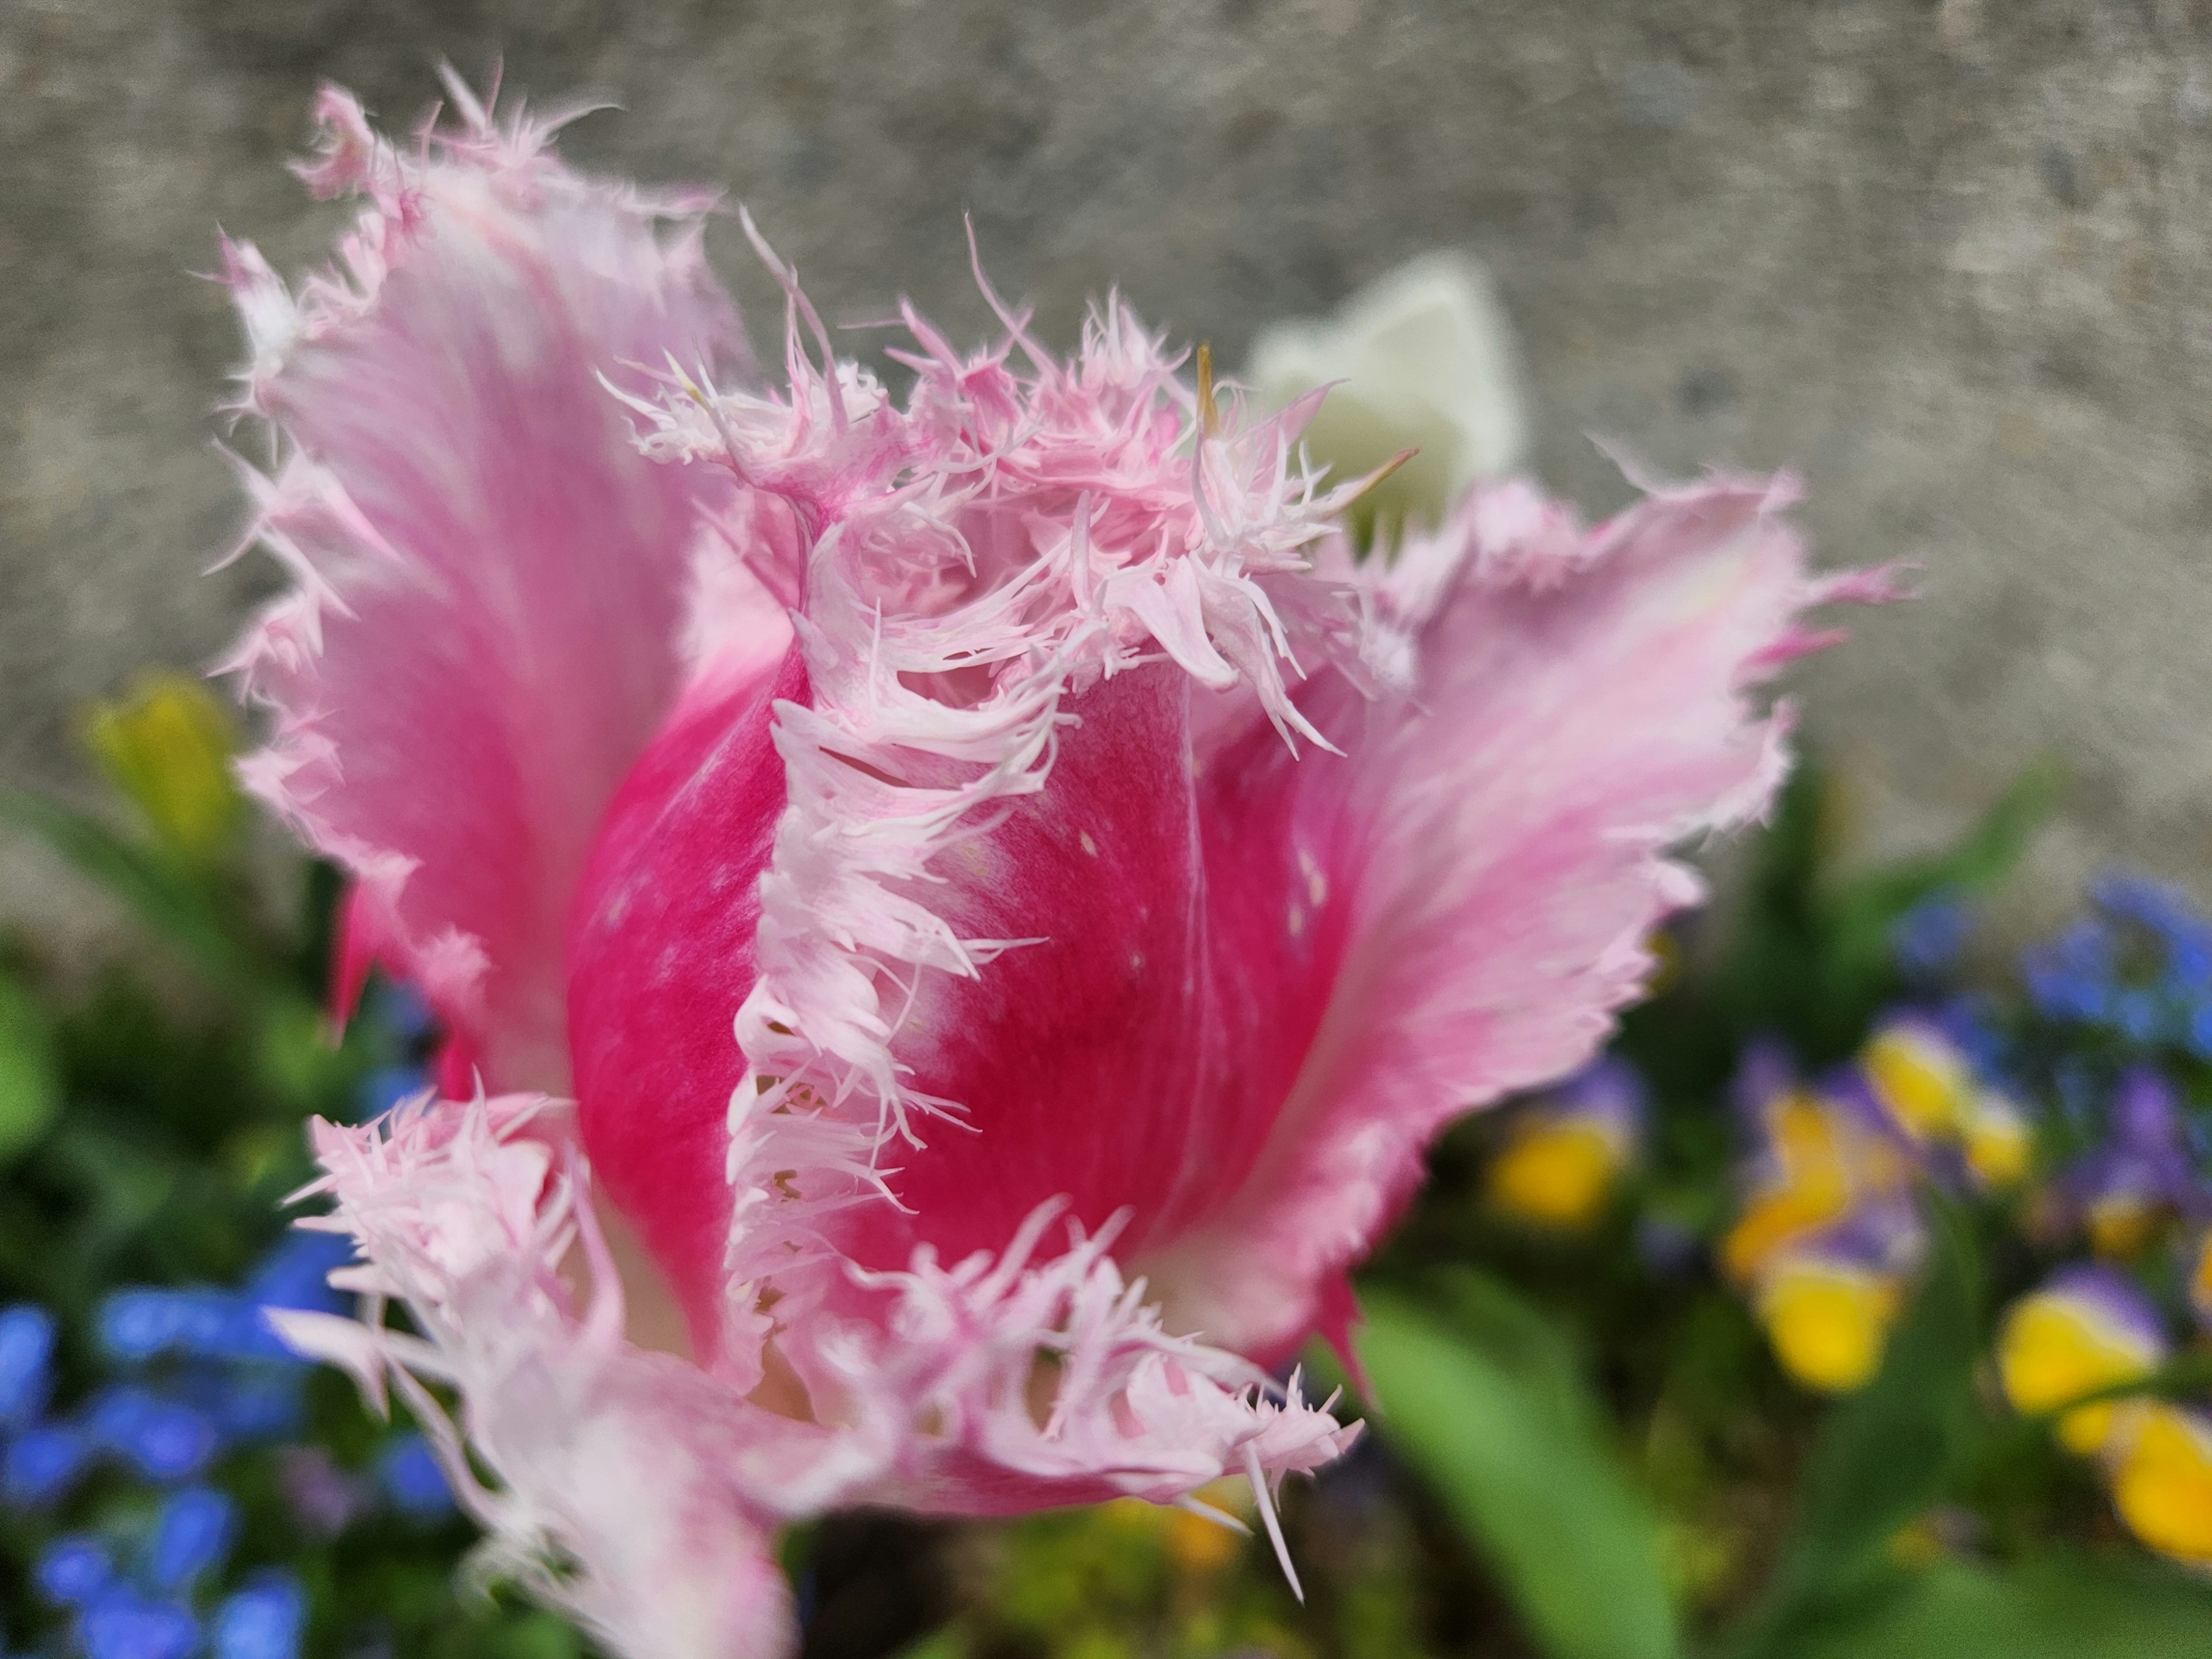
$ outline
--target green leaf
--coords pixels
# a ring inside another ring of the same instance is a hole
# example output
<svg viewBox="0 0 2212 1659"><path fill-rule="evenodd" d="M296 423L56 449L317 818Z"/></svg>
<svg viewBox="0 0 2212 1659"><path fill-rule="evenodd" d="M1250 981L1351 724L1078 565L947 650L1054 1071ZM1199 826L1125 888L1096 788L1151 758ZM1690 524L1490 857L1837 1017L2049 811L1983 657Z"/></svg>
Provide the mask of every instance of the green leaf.
<svg viewBox="0 0 2212 1659"><path fill-rule="evenodd" d="M62 1086L52 1033L41 1010L27 989L13 979L0 976L0 1164L11 1159L37 1141L52 1121L62 1104Z"/></svg>
<svg viewBox="0 0 2212 1659"><path fill-rule="evenodd" d="M1964 836L1940 854L1897 863L1835 883L1825 897L1826 927L1825 971L1828 993L1840 1007L1855 1014L1889 998L1896 990L1893 933L1898 921L1915 905L1938 894L1964 895L1992 888L2016 866L2059 799L2063 780L2057 767L2046 763L2024 771Z"/></svg>
<svg viewBox="0 0 2212 1659"><path fill-rule="evenodd" d="M1465 1334L1401 1293L1377 1288L1363 1293L1366 1321L1358 1351L1376 1391L1376 1427L1426 1480L1512 1595L1530 1632L1555 1659L1665 1659L1677 1650L1657 1523L1600 1437L1601 1417L1553 1330L1504 1288L1471 1276L1455 1277L1455 1298L1473 1330Z"/></svg>
<svg viewBox="0 0 2212 1659"><path fill-rule="evenodd" d="M1758 844L1725 952L1717 964L1712 986L1723 1029L1711 1051L1725 1066L1744 1037L1758 1032L1779 1032L1814 1068L1847 1055L1863 1039L1869 1019L1904 989L1894 960L1893 938L1895 923L1917 903L1937 894L1966 895L1989 890L2015 867L2057 800L2063 779L2055 765L2041 764L2025 771L1966 834L1945 851L1846 875L1832 870L1835 792L1809 760L1800 766L1777 804L1774 823Z"/></svg>
<svg viewBox="0 0 2212 1659"><path fill-rule="evenodd" d="M2059 802L2064 775L2055 763L2043 762L2024 770L1969 831L1949 848L1933 855L1897 862L1840 885L1841 908L1877 920L1884 929L1914 904L1939 891L1986 890L2010 873L2025 855L2033 838Z"/></svg>
<svg viewBox="0 0 2212 1659"><path fill-rule="evenodd" d="M898 1650L894 1659L963 1659L969 1650L969 1644L957 1624L948 1624Z"/></svg>
<svg viewBox="0 0 2212 1659"><path fill-rule="evenodd" d="M2212 1659L2212 1589L2174 1570L2142 1560L2099 1561L2071 1554L2039 1556L2003 1571L1950 1562L1899 1583L1844 1615L1805 1630L1789 1650L1793 1659Z"/></svg>
<svg viewBox="0 0 2212 1659"><path fill-rule="evenodd" d="M1972 1425L1972 1370L1980 1347L1979 1276L1974 1248L1960 1218L1940 1208L1931 1218L1936 1248L1926 1279L1911 1307L1891 1338L1882 1367L1870 1384L1832 1409L1809 1454L1790 1528L1765 1598L1733 1645L1738 1652L1791 1654L1799 1628L1887 1571L1887 1550L1897 1532L1937 1502Z"/></svg>
<svg viewBox="0 0 2212 1659"><path fill-rule="evenodd" d="M270 975L230 930L222 908L210 894L185 874L125 840L95 819L59 802L21 790L0 787L0 817L40 838L82 873L122 901L219 982L234 990L257 991L265 987Z"/></svg>

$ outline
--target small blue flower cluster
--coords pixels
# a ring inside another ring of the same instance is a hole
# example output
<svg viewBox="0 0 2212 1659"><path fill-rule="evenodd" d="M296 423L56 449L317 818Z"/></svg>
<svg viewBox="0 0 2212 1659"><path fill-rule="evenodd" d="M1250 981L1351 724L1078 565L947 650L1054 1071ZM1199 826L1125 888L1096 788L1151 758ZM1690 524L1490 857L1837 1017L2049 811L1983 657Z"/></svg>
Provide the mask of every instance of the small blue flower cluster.
<svg viewBox="0 0 2212 1659"><path fill-rule="evenodd" d="M352 1258L349 1243L325 1234L293 1233L275 1247L240 1287L129 1287L112 1292L99 1308L94 1337L108 1376L75 1412L53 1411L58 1326L46 1309L26 1304L0 1310L0 1503L34 1522L59 1523L59 1512L81 1488L94 1487L95 1527L58 1534L37 1559L33 1587L82 1659L296 1659L309 1604L298 1581L282 1569L249 1572L218 1595L241 1520L237 1499L215 1480L225 1454L278 1444L305 1431L307 1364L286 1350L264 1316L270 1308L339 1313L347 1299L327 1285L328 1275ZM451 1514L451 1497L434 1458L418 1434L388 1441L370 1483L342 1477L349 1495L337 1525L377 1507L428 1525ZM117 1502L92 1477L103 1468L121 1476L126 1497ZM152 1505L127 1496L136 1482L153 1486ZM309 1533L337 1530L302 1513Z"/></svg>
<svg viewBox="0 0 2212 1659"><path fill-rule="evenodd" d="M45 1310L24 1305L0 1316L0 1366L9 1373L0 1386L13 1407L4 1452L0 1452L0 1501L19 1509L45 1509L60 1503L101 1461L115 1462L145 1480L165 1486L198 1479L228 1447L268 1443L299 1431L305 1367L284 1348L261 1314L268 1307L337 1312L343 1301L324 1283L328 1273L351 1258L347 1243L325 1236L297 1234L280 1243L240 1290L127 1288L111 1294L98 1314L97 1345L118 1374L66 1419L47 1414L55 1329Z"/></svg>
<svg viewBox="0 0 2212 1659"><path fill-rule="evenodd" d="M218 1602L204 1624L191 1605L201 1583L222 1570L237 1530L237 1507L231 1496L215 1487L191 1485L175 1491L166 1498L148 1535L123 1559L105 1539L91 1534L66 1535L49 1547L37 1563L37 1588L47 1602L73 1613L76 1648L88 1659L185 1659L204 1650L216 1659L296 1659L307 1614L307 1597L295 1579L279 1570L258 1573Z"/></svg>
<svg viewBox="0 0 2212 1659"><path fill-rule="evenodd" d="M1907 981L1917 987L1931 986L1947 978L1956 966L1972 927L1972 910L1967 900L1954 890L1943 889L1908 908L1891 927L1890 943L1894 957Z"/></svg>
<svg viewBox="0 0 2212 1659"><path fill-rule="evenodd" d="M2212 1059L2212 921L2199 915L2177 890L2145 879L2115 873L2092 884L2093 912L2024 955L2021 971L2036 1012L2054 1022L2102 1027L2133 1045L2172 1044L2201 1058Z"/></svg>

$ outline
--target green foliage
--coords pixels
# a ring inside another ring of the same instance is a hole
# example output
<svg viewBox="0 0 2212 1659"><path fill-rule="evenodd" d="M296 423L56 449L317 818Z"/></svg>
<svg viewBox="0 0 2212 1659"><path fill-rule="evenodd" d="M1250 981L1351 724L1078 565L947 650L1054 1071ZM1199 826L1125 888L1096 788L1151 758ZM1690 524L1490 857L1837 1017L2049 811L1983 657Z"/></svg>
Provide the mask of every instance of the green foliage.
<svg viewBox="0 0 2212 1659"><path fill-rule="evenodd" d="M103 770L125 790L126 811L107 818L15 791L0 790L0 818L33 834L127 908L189 978L127 960L102 968L87 985L45 970L33 940L0 940L0 1306L35 1302L54 1315L60 1334L54 1415L66 1419L109 1376L95 1334L102 1301L119 1286L234 1285L287 1231L286 1199L313 1174L303 1128L307 1116L353 1117L364 1078L413 1058L404 1037L375 1017L356 1019L337 1042L321 1010L337 877L321 866L307 871L293 915L264 920L240 867L242 816L224 763L234 741L194 694L163 684L149 714L144 702L94 732ZM234 1574L280 1565L306 1589L313 1607L306 1652L318 1659L381 1653L416 1659L578 1659L588 1648L567 1624L503 1591L485 1595L466 1587L459 1571L474 1530L459 1518L425 1522L374 1508L333 1534L303 1523L289 1493L293 1455L311 1449L335 1480L364 1489L395 1428L368 1414L349 1380L313 1373L300 1445L238 1443L208 1472L242 1510ZM0 1508L0 1648L62 1653L67 1621L29 1589L33 1562L58 1531L86 1531L126 1541L146 1534L156 1498L135 1475L102 1467L52 1512Z"/></svg>
<svg viewBox="0 0 2212 1659"><path fill-rule="evenodd" d="M0 1169L42 1137L61 1107L62 1090L52 1034L45 1013L29 991L12 977L0 974Z"/></svg>
<svg viewBox="0 0 2212 1659"><path fill-rule="evenodd" d="M1503 1285L1470 1269L1459 1269L1442 1283L1449 1321L1400 1293L1380 1290L1366 1297L1359 1356L1374 1383L1380 1429L1393 1446L1432 1483L1446 1507L1481 1548L1547 1651L1565 1659L1665 1659L1677 1650L1658 1528L1649 1506L1632 1490L1604 1437L1603 1420L1566 1346L1553 1325Z"/></svg>
<svg viewBox="0 0 2212 1659"><path fill-rule="evenodd" d="M2206 1659L2212 1655L2212 1590L2179 1571L2141 1560L2110 1560L2056 1551L2003 1568L1945 1561L1838 1611L1830 1623L1804 1630L1789 1651L1792 1659Z"/></svg>
<svg viewBox="0 0 2212 1659"><path fill-rule="evenodd" d="M1972 1372L1983 1345L1978 1262L1962 1218L1949 1214L1940 1220L1936 1255L1911 1309L1892 1338L1881 1371L1869 1386L1832 1408L1808 1450L1791 1525L1761 1604L1727 1648L1733 1659L1781 1659L1798 1652L1805 1634L1864 1589L1869 1580L1894 1573L1889 1553L1900 1531L1936 1503L1958 1468L1972 1423Z"/></svg>
<svg viewBox="0 0 2212 1659"><path fill-rule="evenodd" d="M269 994L283 983L243 926L244 908L227 884L201 870L166 860L154 849L127 839L93 817L59 802L13 789L0 788L0 817L45 842L86 877L130 908L149 927L222 991L247 997Z"/></svg>

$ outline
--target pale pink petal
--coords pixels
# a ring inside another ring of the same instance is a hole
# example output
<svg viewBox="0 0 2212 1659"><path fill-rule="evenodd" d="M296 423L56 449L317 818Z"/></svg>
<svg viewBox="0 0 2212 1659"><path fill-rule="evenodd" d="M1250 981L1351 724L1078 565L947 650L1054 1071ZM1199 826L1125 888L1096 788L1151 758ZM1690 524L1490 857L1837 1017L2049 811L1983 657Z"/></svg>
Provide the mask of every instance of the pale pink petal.
<svg viewBox="0 0 2212 1659"><path fill-rule="evenodd" d="M250 473L259 537L295 578L235 653L248 696L271 708L275 733L245 775L312 842L354 873L342 981L380 959L416 980L495 1080L557 1087L565 1080L561 951L569 897L601 808L674 702L685 672L686 609L698 586L702 508L727 509L726 477L650 463L635 451L631 416L602 380L641 391L672 358L692 371L743 363L733 313L700 259L695 203L660 202L570 173L544 147L544 124L493 122L462 90L460 125L405 154L374 134L345 94L324 94L324 156L304 173L319 194L365 191L371 203L340 247L340 267L310 280L295 304L251 249L230 248L227 270L251 337L242 407L270 423L278 461L272 478Z"/></svg>
<svg viewBox="0 0 2212 1659"><path fill-rule="evenodd" d="M767 1659L790 1652L796 1638L790 1594L774 1559L772 1529L787 1511L773 1494L797 1491L793 1474L821 1474L837 1450L824 1431L767 1417L693 1366L625 1342L619 1287L591 1219L568 1113L538 1097L505 1097L466 1103L416 1101L365 1128L317 1124L316 1145L334 1212L309 1224L349 1233L366 1264L333 1277L369 1299L365 1324L311 1315L285 1316L279 1328L301 1352L346 1365L379 1396L392 1386L429 1430L460 1504L489 1533L474 1564L481 1574L514 1580L595 1632L623 1659ZM461 1420L452 1425L425 1383L445 1384L460 1396ZM564 1265L580 1254L593 1290L580 1306ZM419 1338L383 1326L386 1301L404 1303Z"/></svg>
<svg viewBox="0 0 2212 1659"><path fill-rule="evenodd" d="M425 1097L364 1127L314 1127L323 1178L303 1196L328 1196L334 1209L307 1224L348 1233L364 1262L332 1279L366 1298L363 1322L289 1314L280 1327L296 1348L351 1370L378 1401L394 1390L428 1426L461 1504L488 1532L478 1570L519 1582L600 1636L623 1659L746 1659L791 1651L792 1601L769 1550L775 1525L842 1504L875 1502L994 1513L1128 1495L1170 1500L1225 1474L1257 1470L1262 1480L1328 1462L1357 1434L1229 1354L1166 1335L1139 1288L1125 1285L1101 1235L1037 1260L1058 1206L1030 1217L1004 1251L942 1268L927 1249L902 1272L866 1277L858 1288L883 1304L868 1323L824 1322L798 1334L823 1385L812 1422L766 1410L731 1380L624 1340L619 1280L593 1220L571 1114L538 1097L436 1102ZM447 1387L462 1402L459 1424L448 1420L428 1384ZM386 1303L402 1303L418 1336L385 1325Z"/></svg>
<svg viewBox="0 0 2212 1659"><path fill-rule="evenodd" d="M1418 1183L1428 1141L1454 1115L1571 1071L1590 1055L1649 976L1650 930L1702 890L1668 851L1704 833L1757 817L1786 769L1784 713L1764 714L1753 692L1808 604L1868 593L1808 578L1799 539L1781 514L1792 498L1787 483L1715 481L1659 495L1589 532L1517 484L1479 494L1456 523L1371 577L1379 614L1408 637L1414 676L1403 695L1367 701L1342 684L1316 683L1307 708L1348 758L1299 768L1287 805L1286 834L1309 870L1314 907L1340 917L1346 944L1328 1010L1257 1163L1220 1211L1166 1251L1140 1259L1185 1323L1241 1352L1272 1353L1312 1329L1345 1269L1363 1257ZM1223 762L1261 777L1285 768L1276 753L1257 744Z"/></svg>
<svg viewBox="0 0 2212 1659"><path fill-rule="evenodd" d="M947 1270L925 1244L905 1273L854 1275L862 1289L896 1297L880 1319L881 1338L826 1340L817 1376L842 1373L845 1389L821 1391L830 1411L896 1421L890 1465L867 1483L867 1497L927 1510L978 1514L1010 1513L1129 1495L1168 1503L1255 1462L1267 1476L1313 1469L1340 1455L1359 1431L1301 1399L1297 1382L1277 1392L1257 1369L1224 1351L1168 1334L1141 1284L1127 1284L1109 1252L1116 1227L1087 1237L1079 1227L1061 1255L1037 1264L1031 1253L1065 1207L1056 1201L1038 1206L1000 1252L978 1251Z"/></svg>

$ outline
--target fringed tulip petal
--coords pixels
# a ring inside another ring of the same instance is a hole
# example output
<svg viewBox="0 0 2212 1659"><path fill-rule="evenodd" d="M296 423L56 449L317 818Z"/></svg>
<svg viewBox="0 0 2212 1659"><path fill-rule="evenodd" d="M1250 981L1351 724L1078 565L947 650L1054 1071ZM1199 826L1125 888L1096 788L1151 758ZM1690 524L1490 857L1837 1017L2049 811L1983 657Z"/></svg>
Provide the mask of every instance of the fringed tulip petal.
<svg viewBox="0 0 2212 1659"><path fill-rule="evenodd" d="M1273 1352L1311 1329L1330 1282L1364 1255L1416 1185L1427 1142L1454 1115L1569 1072L1589 1057L1652 969L1646 941L1660 919L1699 896L1698 878L1666 853L1685 841L1759 816L1786 769L1787 710L1763 714L1753 689L1807 636L1799 615L1832 593L1807 574L1786 483L1719 480L1661 491L1591 532L1522 484L1480 492L1446 532L1410 544L1368 578L1376 608L1404 637L1407 684L1396 694L1362 699L1344 684L1318 685L1304 705L1347 759L1299 763L1287 834L1310 862L1312 907L1341 906L1346 941L1327 1014L1252 1176L1208 1224L1147 1267L1194 1328L1239 1351Z"/></svg>
<svg viewBox="0 0 2212 1659"><path fill-rule="evenodd" d="M365 1323L313 1314L272 1314L294 1346L351 1370L376 1401L395 1389L429 1428L461 1504L489 1534L477 1568L526 1584L632 1659L738 1659L788 1652L793 1637L789 1595L768 1551L775 1524L842 1504L878 1501L990 1514L1130 1495L1168 1502L1229 1473L1308 1470L1334 1457L1357 1434L1231 1354L1170 1336L1107 1254L1112 1234L1076 1238L1058 1257L1036 1259L1060 1206L1040 1207L998 1257L981 1253L946 1269L925 1246L902 1272L865 1276L865 1290L885 1304L881 1322L812 1332L822 1388L815 1421L776 1413L726 1378L624 1340L621 1283L593 1217L572 1115L540 1097L509 1096L464 1103L420 1098L366 1127L317 1126L322 1179L303 1196L329 1196L333 1210L312 1224L349 1235L363 1264L335 1277L367 1300ZM426 1383L449 1387L463 1403L458 1425L439 1407ZM386 1326L384 1306L403 1304L419 1336ZM498 1485L480 1484L460 1436Z"/></svg>
<svg viewBox="0 0 2212 1659"><path fill-rule="evenodd" d="M568 172L543 146L549 123L494 123L457 83L461 122L406 155L372 132L352 99L331 89L319 105L324 149L303 174L317 194L366 193L370 204L341 246L341 267L309 280L295 302L251 248L230 247L228 268L252 347L241 407L268 420L277 441L275 476L248 475L259 512L252 529L295 579L236 653L250 696L274 710L274 741L246 764L252 786L353 876L342 982L380 958L422 985L471 1060L506 1086L565 1087L561 953L568 898L603 806L678 695L701 510L727 499L726 480L646 461L601 377L641 390L672 359L690 371L743 362L733 314L699 257L696 202L658 201Z"/></svg>
<svg viewBox="0 0 2212 1659"><path fill-rule="evenodd" d="M756 708L732 706L714 736L665 735L619 795L586 884L570 987L586 1141L734 1386L797 1387L817 1419L896 1424L894 1497L930 1507L988 1510L1127 1493L1171 1498L1255 1460L1270 1475L1330 1456L1345 1433L1327 1413L1268 1398L1245 1363L1173 1337L1103 1251L1111 1233L1158 1230L1178 1184L1211 1191L1221 1155L1249 1163L1296 1060L1277 1055L1273 884L1261 879L1270 931L1231 939L1191 896L1238 873L1219 844L1232 822L1197 797L1197 758L1223 728L1304 726L1283 680L1289 635L1265 581L1306 573L1332 508L1295 471L1286 422L1248 425L1193 410L1155 342L1118 307L1097 318L1077 362L1013 373L1000 353L963 362L916 317L918 386L902 409L856 370L819 373L795 344L790 397L671 400L655 447L720 459L756 490L788 501L796 539L763 536L751 549L766 583L798 603L799 643L775 695L769 766ZM933 1363L915 1322L952 1286L923 1265L944 1258L986 1287L1035 1250L1036 1218L1067 1207L1085 1241L945 1324L950 1346ZM689 1135L726 1101L730 1141L726 1249L665 1214L698 1188ZM1209 1012L1133 1072L1132 1036L1188 1024L1194 976L1218 975L1243 1006L1227 1024ZM1249 1091L1243 1110L1194 1114L1188 1103L1223 1085ZM1353 617L1349 590L1314 580L1308 610ZM713 1059L734 1000L745 1073ZM1183 1138L1188 1127L1243 1140L1208 1150ZM781 807L766 854L736 827L764 825ZM893 1332L876 1346L824 1333ZM1308 1026L1326 991L1309 970Z"/></svg>
<svg viewBox="0 0 2212 1659"><path fill-rule="evenodd" d="M334 1280L368 1298L365 1324L315 1314L272 1314L294 1346L353 1370L375 1399L394 1388L430 1430L459 1503L489 1533L476 1565L483 1575L512 1577L601 1635L626 1659L746 1659L788 1652L793 1632L789 1594L772 1556L769 1529L785 1510L762 1494L798 1492L798 1475L821 1477L825 1435L747 1407L694 1367L625 1342L620 1287L592 1220L569 1114L539 1097L508 1096L465 1103L417 1099L364 1128L318 1125L317 1150L333 1212L313 1224L349 1234L364 1264ZM450 1423L425 1384L448 1385L463 1402L459 1425ZM402 1303L420 1336L386 1327L382 1308ZM461 1449L460 1433L499 1485L483 1487Z"/></svg>

